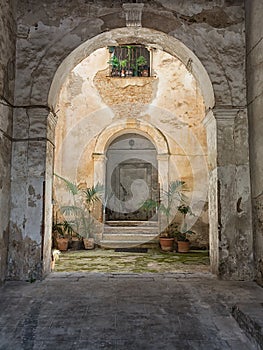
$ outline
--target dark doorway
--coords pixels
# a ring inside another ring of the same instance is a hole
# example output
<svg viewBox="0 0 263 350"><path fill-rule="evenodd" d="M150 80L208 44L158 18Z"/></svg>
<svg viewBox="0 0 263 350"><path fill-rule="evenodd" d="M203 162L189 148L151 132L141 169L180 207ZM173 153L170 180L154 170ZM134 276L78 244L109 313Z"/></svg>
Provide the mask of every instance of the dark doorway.
<svg viewBox="0 0 263 350"><path fill-rule="evenodd" d="M106 221L124 221L128 220L133 221L142 221L149 220L154 216L155 212L148 212L142 208L143 202L147 199L159 199L158 173L157 169L156 150L152 142L143 136L134 133L120 136L112 142L107 151L107 161L106 187L107 205L105 215Z"/></svg>

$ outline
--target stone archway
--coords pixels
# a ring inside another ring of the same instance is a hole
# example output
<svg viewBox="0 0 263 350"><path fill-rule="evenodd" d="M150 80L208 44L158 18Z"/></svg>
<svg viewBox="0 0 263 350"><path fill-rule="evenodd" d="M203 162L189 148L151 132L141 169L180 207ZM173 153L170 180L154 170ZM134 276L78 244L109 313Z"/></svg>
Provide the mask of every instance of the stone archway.
<svg viewBox="0 0 263 350"><path fill-rule="evenodd" d="M120 28L101 34L81 45L66 58L56 72L49 94L49 105L55 108L57 98L61 87L65 78L73 67L97 48L113 45L117 45L127 41L147 45L153 48L157 47L179 58L191 72L200 86L202 92L205 105L208 114L205 122L208 132L208 136L209 182L209 191L210 243L213 253L211 256L211 260L213 272L226 278L239 279L250 279L253 263L252 250L251 220L249 202L249 198L247 198L242 210L248 221L243 233L238 233L236 224L235 224L233 233L229 234L227 225L232 219L239 218L234 205L230 210L231 215L227 215L220 210L224 205L228 206L229 201L228 196L223 193L223 189L219 184L227 183L228 175L228 170L232 169L232 163L220 162L224 157L221 151L225 142L229 142L234 147L234 140L221 133L225 126L234 132L235 120L236 116L241 114L239 110L227 109L217 110L213 111L214 103L214 97L212 85L208 75L202 64L192 51L190 50L178 40L167 35L153 30L142 28ZM105 165L105 154L97 151L93 154L96 165L95 176L102 172L97 170ZM237 255L235 241L229 237L233 235L237 238L240 234L245 242L246 252ZM167 162L168 153L160 153L158 160L163 161L161 158L165 158L164 162ZM236 197L239 191L234 185L232 193ZM230 221L227 219L231 217Z"/></svg>

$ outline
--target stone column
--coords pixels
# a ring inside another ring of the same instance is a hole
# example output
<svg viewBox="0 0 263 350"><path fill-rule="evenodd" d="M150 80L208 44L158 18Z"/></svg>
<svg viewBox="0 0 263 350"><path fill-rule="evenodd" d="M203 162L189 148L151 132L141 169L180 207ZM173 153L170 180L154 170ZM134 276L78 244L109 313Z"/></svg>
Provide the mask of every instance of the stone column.
<svg viewBox="0 0 263 350"><path fill-rule="evenodd" d="M208 153L209 189L208 187L209 219L209 237L210 259L211 272L215 274L219 274L219 229L218 225L219 221L218 216L218 189L217 185L218 181L217 162L217 141L216 137L217 133L217 123L212 111L209 111L203 122L203 123L206 128L207 137Z"/></svg>
<svg viewBox="0 0 263 350"><path fill-rule="evenodd" d="M249 280L253 279L253 245L251 211L250 185L249 168L247 122L246 109L223 108L219 108L209 112L204 121L207 129L209 173L209 210L211 265L213 272L226 279L245 280Z"/></svg>
<svg viewBox="0 0 263 350"><path fill-rule="evenodd" d="M94 185L96 185L98 183L102 185L103 186L105 186L106 172L106 161L107 159L105 155L103 154L99 154L93 153L94 167Z"/></svg>
<svg viewBox="0 0 263 350"><path fill-rule="evenodd" d="M107 159L105 155L103 154L93 153L94 169L94 185L99 184L103 186L104 190L106 189L106 163ZM96 209L95 216L101 223L104 219L103 207L98 208L97 206ZM103 198L103 203L105 199L106 198Z"/></svg>
<svg viewBox="0 0 263 350"><path fill-rule="evenodd" d="M44 272L48 272L50 268L51 242L51 229L52 209L51 200L52 184L53 162L53 141L49 137L53 138L52 129L54 132L54 121L47 108L33 107L25 108L16 108L14 115L13 142L11 185L11 202L10 231L8 265L9 266L8 275L8 279L27 280L39 279L43 277Z"/></svg>
<svg viewBox="0 0 263 350"><path fill-rule="evenodd" d="M160 189L162 192L162 190L166 191L168 190L169 182L169 155L167 154L159 154L157 155L158 167L158 180L160 185Z"/></svg>
<svg viewBox="0 0 263 350"><path fill-rule="evenodd" d="M52 202L53 184L54 162L54 158L55 146L54 148L55 140L55 130L57 119L52 113L49 113L47 120L47 129L46 152L45 177L44 196L43 220L44 224L43 231L42 247L43 267L43 275L50 273L51 263L52 236L52 229L53 209Z"/></svg>

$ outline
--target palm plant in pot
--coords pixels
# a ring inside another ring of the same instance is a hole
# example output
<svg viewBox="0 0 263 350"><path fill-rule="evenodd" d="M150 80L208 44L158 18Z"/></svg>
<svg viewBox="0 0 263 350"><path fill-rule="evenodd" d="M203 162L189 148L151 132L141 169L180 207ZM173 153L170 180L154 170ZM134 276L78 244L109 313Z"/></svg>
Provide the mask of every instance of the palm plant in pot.
<svg viewBox="0 0 263 350"><path fill-rule="evenodd" d="M69 242L74 231L73 227L71 222L65 220L62 222L57 222L57 219L55 223L53 223L52 230L53 246L60 250L60 251L64 251L68 250L69 244Z"/></svg>
<svg viewBox="0 0 263 350"><path fill-rule="evenodd" d="M72 197L72 200L70 204L61 206L60 210L66 221L68 223L72 226L72 242L76 249L80 249L83 242L85 247L94 248L94 239L90 236L94 227L94 220L92 216L92 207L94 203L99 200L102 192L102 187L98 184L95 186L84 188L74 183L59 175L55 174L59 179L63 181L67 189L70 193Z"/></svg>
<svg viewBox="0 0 263 350"><path fill-rule="evenodd" d="M170 183L167 191L163 190L161 201L157 201L150 199L146 200L143 204L142 208L148 211L156 210L160 214L161 226L161 232L159 238L159 242L162 250L167 251L172 251L174 246L174 240L176 232L177 226L176 222L174 221L174 217L178 203L182 201L184 197L183 193L185 182L178 180Z"/></svg>
<svg viewBox="0 0 263 350"><path fill-rule="evenodd" d="M195 232L188 228L187 221L187 215L194 215L189 205L184 204L180 204L177 208L179 212L183 215L183 219L180 225L177 225L175 232L175 235L177 239L177 247L178 245L177 251L180 253L185 253L189 251L190 247L190 242L188 238L188 235L195 234Z"/></svg>

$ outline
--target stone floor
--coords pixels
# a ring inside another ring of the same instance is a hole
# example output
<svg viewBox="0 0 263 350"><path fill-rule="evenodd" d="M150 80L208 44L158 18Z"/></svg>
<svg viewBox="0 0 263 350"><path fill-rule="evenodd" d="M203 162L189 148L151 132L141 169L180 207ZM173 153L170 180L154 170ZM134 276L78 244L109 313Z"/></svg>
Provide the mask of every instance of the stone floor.
<svg viewBox="0 0 263 350"><path fill-rule="evenodd" d="M184 273L146 273L142 274L128 273L83 273L53 272L45 280L32 283L20 282L7 282L0 290L0 350L41 350L45 349L60 350L96 350L100 349L141 350L153 350L196 349L213 350L234 349L239 350L260 349L248 339L231 314L232 306L241 301L245 303L263 303L262 289L254 283L221 281L207 273L188 274Z"/></svg>
<svg viewBox="0 0 263 350"><path fill-rule="evenodd" d="M192 251L186 254L180 254L172 252L164 252L158 249L149 249L147 253L139 253L117 252L110 250L94 249L96 250L86 250L68 251L61 254L59 259L55 265L55 271L60 272L70 272L74 271L89 272L142 273L164 273L168 272L172 273L183 272L189 273L198 272L208 273L210 269L209 256L209 251Z"/></svg>

